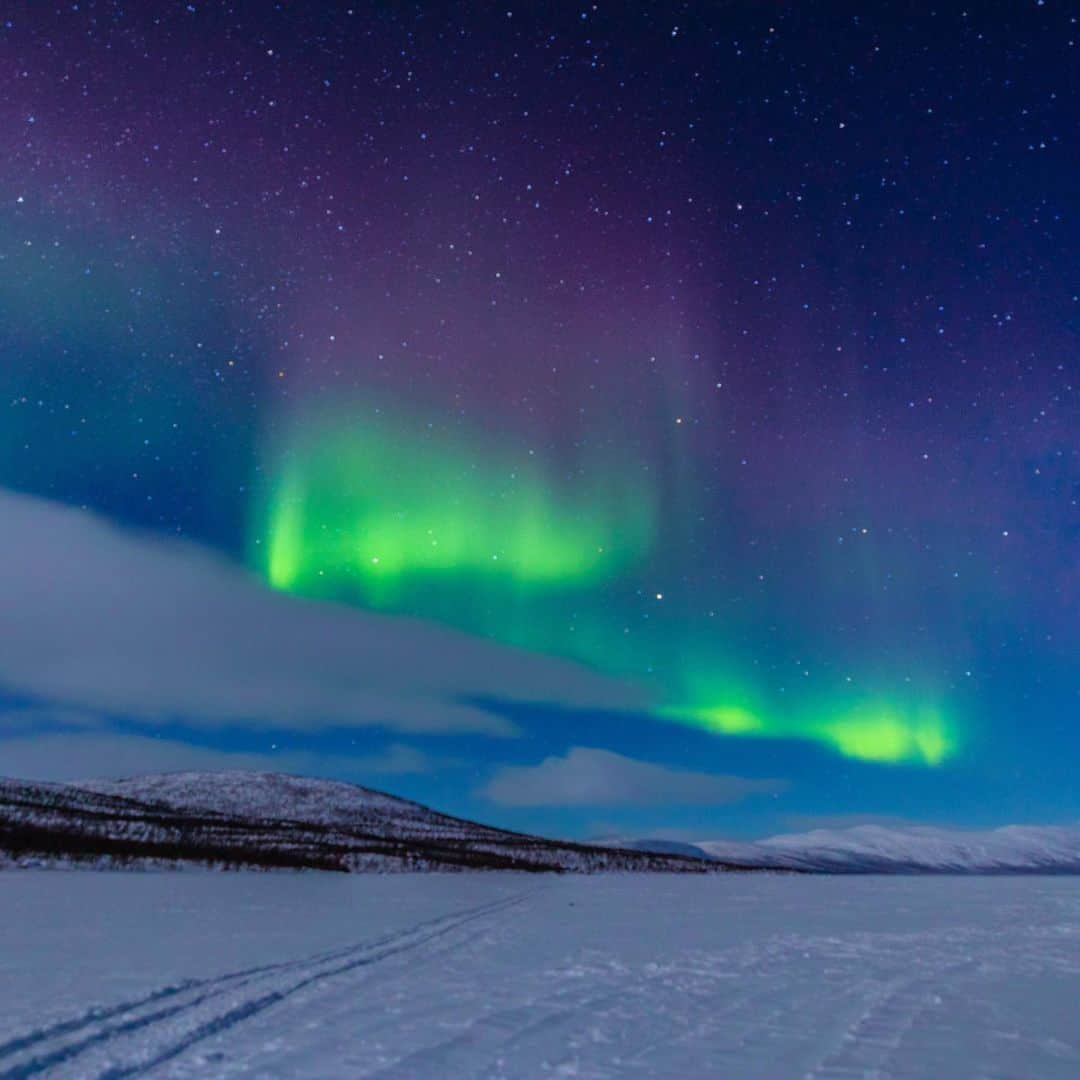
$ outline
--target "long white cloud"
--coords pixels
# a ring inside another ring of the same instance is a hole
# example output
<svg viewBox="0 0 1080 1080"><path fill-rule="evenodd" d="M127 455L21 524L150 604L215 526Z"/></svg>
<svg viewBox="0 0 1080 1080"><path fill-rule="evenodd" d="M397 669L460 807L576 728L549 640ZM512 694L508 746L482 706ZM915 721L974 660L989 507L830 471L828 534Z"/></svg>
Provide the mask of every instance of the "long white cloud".
<svg viewBox="0 0 1080 1080"><path fill-rule="evenodd" d="M511 648L419 620L380 615L273 593L233 566L197 547L133 534L87 512L0 489L0 688L66 707L118 714L146 721L180 720L197 724L252 724L303 729L376 725L407 732L474 732L505 736L516 730L504 717L473 702L480 700L547 703L574 708L636 708L645 705L640 689L572 663Z"/></svg>
<svg viewBox="0 0 1080 1080"><path fill-rule="evenodd" d="M0 775L22 779L59 781L124 778L156 772L238 770L266 771L354 780L430 772L445 766L449 760L397 742L371 755L324 754L302 751L273 753L229 752L156 737L104 732L53 732L0 739Z"/></svg>
<svg viewBox="0 0 1080 1080"><path fill-rule="evenodd" d="M754 779L676 769L627 757L601 748L573 747L563 756L550 756L534 766L503 766L480 792L486 798L506 806L536 807L543 806L598 806L680 804L713 805L736 802L750 795L778 793L788 787L785 781L770 779Z"/></svg>

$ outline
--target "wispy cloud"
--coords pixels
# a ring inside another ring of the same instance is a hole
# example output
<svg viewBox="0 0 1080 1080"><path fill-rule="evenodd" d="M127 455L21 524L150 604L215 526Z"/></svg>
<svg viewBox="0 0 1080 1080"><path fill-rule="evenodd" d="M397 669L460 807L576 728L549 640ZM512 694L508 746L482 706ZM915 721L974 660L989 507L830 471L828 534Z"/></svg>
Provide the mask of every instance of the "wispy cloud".
<svg viewBox="0 0 1080 1080"><path fill-rule="evenodd" d="M563 757L551 756L534 766L503 766L480 792L484 797L506 806L599 806L677 804L713 805L736 802L750 795L779 793L787 787L785 780L757 779L676 769L630 758L601 748L573 747Z"/></svg>
<svg viewBox="0 0 1080 1080"><path fill-rule="evenodd" d="M471 704L479 700L548 703L573 708L634 708L645 704L639 689L570 662L521 651L418 620L380 615L273 593L227 563L194 546L157 541L116 528L96 515L0 490L0 686L47 703L126 716L147 722L179 719L190 724L242 724L299 729L379 725L402 732L466 732L512 735L516 728L494 709Z"/></svg>
<svg viewBox="0 0 1080 1080"><path fill-rule="evenodd" d="M273 753L229 752L151 736L96 732L67 732L20 736L0 740L0 775L33 780L68 780L98 778L119 778L164 771L211 771L230 769L283 772L354 780L434 771L457 763L404 744L392 744L383 751L368 755L324 754L300 751Z"/></svg>

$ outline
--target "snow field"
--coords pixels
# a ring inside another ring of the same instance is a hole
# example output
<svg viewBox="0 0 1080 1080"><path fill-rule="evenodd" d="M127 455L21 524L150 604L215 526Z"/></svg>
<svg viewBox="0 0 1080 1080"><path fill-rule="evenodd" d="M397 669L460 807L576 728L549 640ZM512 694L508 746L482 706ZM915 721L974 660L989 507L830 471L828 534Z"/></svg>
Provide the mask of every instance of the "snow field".
<svg viewBox="0 0 1080 1080"><path fill-rule="evenodd" d="M314 874L87 873L43 872L0 876L0 1078L48 1077L699 1077L1069 1077L1080 1076L1077 993L1080 983L1080 878L814 877L775 875L561 877L496 874L373 877Z"/></svg>

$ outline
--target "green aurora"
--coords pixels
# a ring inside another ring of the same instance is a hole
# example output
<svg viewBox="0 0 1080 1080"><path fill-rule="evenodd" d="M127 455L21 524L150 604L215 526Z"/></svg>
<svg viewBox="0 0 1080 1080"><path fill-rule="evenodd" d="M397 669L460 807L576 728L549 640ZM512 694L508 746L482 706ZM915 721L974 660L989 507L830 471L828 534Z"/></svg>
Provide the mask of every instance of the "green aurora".
<svg viewBox="0 0 1080 1080"><path fill-rule="evenodd" d="M936 703L883 694L856 697L840 689L828 703L815 705L765 704L738 679L720 677L699 643L681 642L679 620L654 618L646 633L629 635L618 613L643 595L647 568L661 537L660 497L626 461L592 460L554 469L545 456L523 449L516 453L467 433L451 434L373 409L362 420L355 412L319 413L290 428L271 458L275 463L251 530L250 561L273 588L298 595L351 602L371 609L428 618L519 647L571 657L615 674L650 679L656 690L655 718L728 737L811 740L849 759L935 768L957 753L961 741L955 724Z"/></svg>
<svg viewBox="0 0 1080 1080"><path fill-rule="evenodd" d="M579 485L572 499L557 494L555 482L526 451L519 460L500 460L493 450L480 451L462 441L376 419L361 423L326 418L309 437L296 440L283 455L265 512L266 535L264 571L272 587L314 594L346 587L375 607L387 607L449 579L519 591L563 591L597 585L623 573L647 552L653 535L655 515L648 494L628 487L613 471L594 483Z"/></svg>
<svg viewBox="0 0 1080 1080"><path fill-rule="evenodd" d="M694 708L667 708L660 710L660 715L718 734L751 737L812 739L847 757L880 763L937 766L957 751L958 740L949 722L933 706L906 712L889 703L871 702L844 710L822 710L818 715L788 720L765 716L738 705L725 705Z"/></svg>

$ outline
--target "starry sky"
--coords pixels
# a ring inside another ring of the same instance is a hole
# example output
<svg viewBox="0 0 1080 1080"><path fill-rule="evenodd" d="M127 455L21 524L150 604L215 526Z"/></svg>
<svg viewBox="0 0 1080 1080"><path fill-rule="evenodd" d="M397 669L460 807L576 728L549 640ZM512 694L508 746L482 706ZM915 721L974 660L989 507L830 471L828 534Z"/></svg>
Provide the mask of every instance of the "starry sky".
<svg viewBox="0 0 1080 1080"><path fill-rule="evenodd" d="M122 768L275 767L352 778L503 825L569 834L757 835L805 824L897 819L970 825L1074 820L1080 813L1073 766L1080 752L1080 361L1076 143L1080 128L1080 21L1070 5L1044 0L1004 5L566 4L80 3L14 7L0 30L0 515L7 614L0 619L0 772L69 777Z"/></svg>

